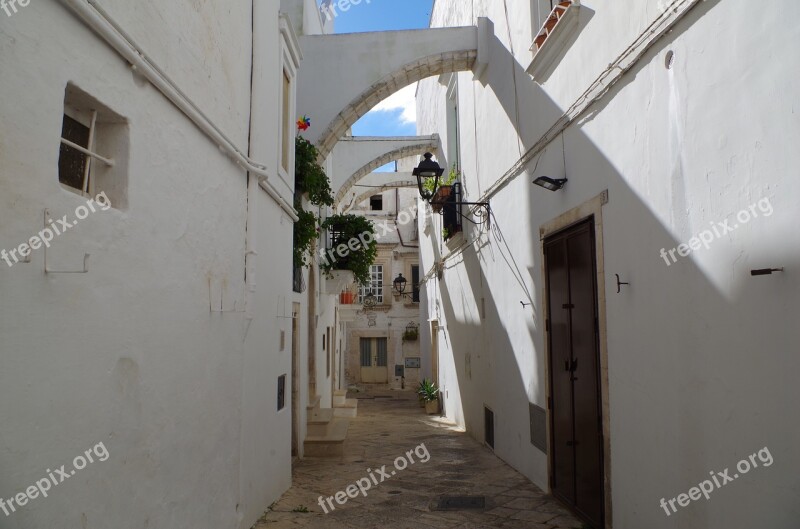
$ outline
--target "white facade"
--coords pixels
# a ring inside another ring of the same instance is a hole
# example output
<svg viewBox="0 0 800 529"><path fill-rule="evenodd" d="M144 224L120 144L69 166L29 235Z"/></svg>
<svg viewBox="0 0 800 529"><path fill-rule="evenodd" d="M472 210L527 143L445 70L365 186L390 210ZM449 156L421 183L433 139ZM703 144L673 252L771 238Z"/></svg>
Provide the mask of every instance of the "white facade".
<svg viewBox="0 0 800 529"><path fill-rule="evenodd" d="M621 529L657 528L794 527L798 516L798 423L790 406L800 395L792 378L800 363L796 356L800 335L790 323L798 311L800 282L792 271L800 257L796 232L800 130L794 109L800 57L787 43L798 41L798 5L786 1L756 12L745 0L681 2L682 13L662 15L658 2L582 2L577 21L550 42L553 64L529 77L530 47L541 21L535 1L513 0L505 2L436 0L432 27L471 25L481 15L493 20L495 37L487 70L477 79L470 73L457 74L458 142L467 201L490 201L493 216L490 230L482 232L466 223L464 234L443 245L438 224L420 215L421 259L426 275L423 310L438 326L439 375L447 415L483 441L484 405L495 412L495 453L548 491L548 456L531 444L529 402L547 409L548 379L542 235L594 213L597 228L606 484L606 526ZM658 502L672 498L766 446L776 464L758 469L668 516ZM432 78L421 81L418 92L418 134L440 134L445 151L452 144L448 124L448 79ZM726 220L739 226L686 256L665 262L659 250L670 250ZM554 194L530 183L539 176L569 179L565 188ZM750 269L781 268L785 272L751 278ZM430 325L422 325L424 354L430 354ZM629 284L617 293L616 274ZM541 2L543 16L550 11L549 2Z"/></svg>
<svg viewBox="0 0 800 529"><path fill-rule="evenodd" d="M276 2L179 4L102 1L103 13L81 0L61 2L32 2L11 17L0 15L0 85L4 94L0 109L0 247L13 250L43 229L45 208L53 219L71 217L88 200L59 183L59 141L68 90L99 103L105 116L121 117L119 123L98 123L97 150L115 160L114 181L107 183L113 208L93 213L53 241L45 262L42 248L27 261L0 268L4 304L0 310L0 468L0 498L14 498L63 463L69 472L74 458L102 442L109 452L106 462L95 461L53 490L0 518L7 527L190 527L214 529L249 527L291 482L291 394L288 380L285 407L278 412L278 377L291 374L291 270L293 173L280 170L281 70L297 71L299 55L289 21L280 17ZM151 67L129 65L122 49L146 54ZM91 253L86 274L45 273L82 270L84 254ZM92 28L75 14L87 12Z"/></svg>
<svg viewBox="0 0 800 529"><path fill-rule="evenodd" d="M419 297L414 298L414 267L421 274L419 266L419 243L416 224L417 188L398 188L377 193L381 188L361 187L357 184L353 189L358 193L370 193L370 198L358 204L347 213L365 216L376 225L376 239L378 243L378 255L374 266L379 266L382 273L382 288L378 289L368 284L362 292L372 291L380 300L371 315L363 312L364 308L359 305L360 312L346 326L348 336L346 353L345 378L348 384L357 386L366 383L376 383L385 384L394 389L414 389L420 383L422 370L414 361L420 358L419 339L405 339L406 328L410 326L418 328L420 320ZM385 374L379 370L379 380L367 380L362 376L361 339L386 339L387 357ZM405 291L401 295L395 291L393 282L401 273L406 280ZM397 173L372 173L372 177L388 181L398 180ZM378 197L383 207L377 208L370 200ZM403 374L399 376L395 370L396 366L403 366ZM352 288L353 292L358 292L358 287ZM411 359L407 366L406 359Z"/></svg>

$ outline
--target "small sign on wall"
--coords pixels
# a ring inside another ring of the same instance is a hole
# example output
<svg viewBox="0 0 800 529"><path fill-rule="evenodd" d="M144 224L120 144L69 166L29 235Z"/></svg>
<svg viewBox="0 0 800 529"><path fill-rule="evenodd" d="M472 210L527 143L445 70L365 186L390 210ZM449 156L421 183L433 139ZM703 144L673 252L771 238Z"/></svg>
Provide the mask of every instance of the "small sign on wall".
<svg viewBox="0 0 800 529"><path fill-rule="evenodd" d="M402 365L396 365L395 368L395 377L404 377L404 366Z"/></svg>
<svg viewBox="0 0 800 529"><path fill-rule="evenodd" d="M421 367L421 361L420 357L410 357L405 359L405 368L410 369L417 369Z"/></svg>

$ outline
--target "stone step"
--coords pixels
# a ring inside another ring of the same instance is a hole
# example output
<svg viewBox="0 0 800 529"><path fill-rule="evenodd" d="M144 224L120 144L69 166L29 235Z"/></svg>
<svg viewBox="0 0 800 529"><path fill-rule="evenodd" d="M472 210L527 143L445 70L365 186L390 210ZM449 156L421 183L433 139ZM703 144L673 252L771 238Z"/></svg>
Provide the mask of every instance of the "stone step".
<svg viewBox="0 0 800 529"><path fill-rule="evenodd" d="M307 436L304 445L305 457L338 457L344 455L344 443L346 438L349 425L349 421L345 419L333 419L330 424L330 429L327 434L322 436L312 435Z"/></svg>
<svg viewBox="0 0 800 529"><path fill-rule="evenodd" d="M334 410L329 408L316 408L308 415L307 422L307 431L309 436L325 436L329 434L331 430L334 418Z"/></svg>
<svg viewBox="0 0 800 529"><path fill-rule="evenodd" d="M338 405L334 407L334 417L342 417L353 418L357 416L358 400L356 399L345 399L343 405Z"/></svg>
<svg viewBox="0 0 800 529"><path fill-rule="evenodd" d="M347 393L347 390L335 390L333 398L333 406L336 407L345 405Z"/></svg>

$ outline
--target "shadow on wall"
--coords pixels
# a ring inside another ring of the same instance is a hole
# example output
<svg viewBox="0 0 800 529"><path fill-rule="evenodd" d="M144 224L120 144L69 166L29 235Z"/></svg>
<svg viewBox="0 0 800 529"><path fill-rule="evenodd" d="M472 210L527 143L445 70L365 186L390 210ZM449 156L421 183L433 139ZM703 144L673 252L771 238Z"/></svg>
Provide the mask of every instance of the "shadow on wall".
<svg viewBox="0 0 800 529"><path fill-rule="evenodd" d="M722 266L686 257L667 265L658 250L676 248L690 239L679 240L583 130L672 45L691 25L685 18L669 35L657 42L608 95L564 135L564 169L560 141L552 142L537 173L520 175L490 199L497 204L494 230L445 265L443 279L435 283L446 330L438 340L443 359L449 348L457 377L449 399L460 399L468 432L483 441L483 405L495 409L496 455L545 483L546 459L525 437L529 422L528 400L544 407L546 339L543 322L542 249L538 227L608 189L611 201L603 208L603 227L611 419L612 471L616 526L629 527L648 519L657 527L671 527L673 522L658 509L659 497L690 486L713 470L736 464L733 454L768 446L776 457L795 463L792 439L800 438L800 426L766 410L784 410L800 359L788 357L786 342L800 342L797 330L788 328L789 314L797 314L797 294L791 303L787 290L798 291L788 274L751 278L749 269L783 265L789 271L800 265L796 249L786 248L777 236L765 241L770 226L752 223L755 234L745 233L735 244L752 244L746 248L730 248L731 239L720 238L709 251L731 265L724 279L716 276ZM729 507L758 491L777 511L771 521L785 528L800 512L786 512L798 490L788 465L742 482L735 499L725 501ZM520 108L536 108L543 122L552 123L564 113L498 42L492 52L496 64L514 64ZM700 508L680 513L687 527L712 527L757 525L757 510ZM671 191L670 211L680 216L692 202L679 140L670 156L670 167L657 169L669 178ZM574 186L553 194L530 184L533 177L544 175L548 162L554 171L565 170ZM514 93L495 93L511 123L516 123L517 104ZM530 255L513 254L505 238L530 241ZM695 22L720 2L709 0L691 12ZM518 130L528 150L541 134ZM618 273L632 285L617 295L614 273ZM659 485L642 486L636 475L657 476ZM664 146L646 146L646 157L663 156ZM528 328L528 338L508 335L513 328ZM704 109L694 109L693 122L704 123ZM651 113L675 111L667 103L650 109ZM631 142L636 145L634 116L618 116L631 121ZM519 308L530 291L534 307ZM777 305L783 310L783 319L767 308ZM434 258L438 262L443 251L434 243ZM775 212L788 205L777 197ZM518 291L508 292L509 281L520 286ZM517 261L524 263L526 276L521 276ZM727 182L719 180L707 186L727 186Z"/></svg>

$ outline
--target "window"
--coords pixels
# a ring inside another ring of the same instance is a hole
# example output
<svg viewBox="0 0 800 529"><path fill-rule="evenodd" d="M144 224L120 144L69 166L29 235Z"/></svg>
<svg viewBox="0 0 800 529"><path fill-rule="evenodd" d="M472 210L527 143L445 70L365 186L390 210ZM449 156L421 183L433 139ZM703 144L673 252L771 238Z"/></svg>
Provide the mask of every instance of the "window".
<svg viewBox="0 0 800 529"><path fill-rule="evenodd" d="M457 205L462 201L462 188L461 183L455 182L452 186L452 191L444 203L442 207L443 239L446 241L462 231L463 227L462 223L461 206Z"/></svg>
<svg viewBox="0 0 800 529"><path fill-rule="evenodd" d="M297 293L301 293L305 291L305 286L302 267L293 266L293 281L292 283L293 291Z"/></svg>
<svg viewBox="0 0 800 529"><path fill-rule="evenodd" d="M291 134L292 130L291 105L291 78L284 68L283 73L282 100L282 130L281 143L282 147L281 156L281 165L285 172L289 173L291 161L290 150L292 146L292 138Z"/></svg>
<svg viewBox="0 0 800 529"><path fill-rule="evenodd" d="M578 30L578 15L580 8L580 2L576 0L560 0L551 2L549 7L546 2L534 0L532 7L533 15L537 23L531 48L533 59L526 71L538 82L539 77L545 77L559 55L568 44L569 36ZM550 6L551 10L546 11Z"/></svg>
<svg viewBox="0 0 800 529"><path fill-rule="evenodd" d="M411 265L411 275L413 292L412 295L412 300L415 304L420 302L420 291L419 284L420 282L419 265Z"/></svg>
<svg viewBox="0 0 800 529"><path fill-rule="evenodd" d="M326 359L327 369L326 368L327 377L331 377L331 368L333 357L333 348L331 345L331 327L327 327L326 333L323 337L323 344L325 344L326 337L327 335L327 340L328 350L326 355ZM322 348L325 350L325 347Z"/></svg>
<svg viewBox="0 0 800 529"><path fill-rule="evenodd" d="M359 288L359 304L363 303L365 297L371 292L376 298L378 304L383 304L383 265L372 265L370 273L371 277L370 281L368 285L361 285Z"/></svg>
<svg viewBox="0 0 800 529"><path fill-rule="evenodd" d="M383 195L375 195L370 198L370 209L373 211L383 211Z"/></svg>
<svg viewBox="0 0 800 529"><path fill-rule="evenodd" d="M92 97L72 85L68 85L65 92L58 167L58 179L63 188L84 196L95 196L104 191L112 206L120 209L126 207L127 193L127 178L125 173L128 149L127 121Z"/></svg>
<svg viewBox="0 0 800 529"><path fill-rule="evenodd" d="M457 169L461 168L460 151L460 130L458 100L458 78L457 74L452 74L448 83L447 96L447 112L446 116L447 134L447 159L449 167Z"/></svg>
<svg viewBox="0 0 800 529"><path fill-rule="evenodd" d="M286 375L282 375L278 378L277 397L277 410L279 411L285 408L286 395Z"/></svg>
<svg viewBox="0 0 800 529"><path fill-rule="evenodd" d="M62 141L59 159L59 181L63 184L83 192L88 191L88 172L86 167L90 157L80 152L63 141L64 139L89 151L90 128L64 114L62 127Z"/></svg>
<svg viewBox="0 0 800 529"><path fill-rule="evenodd" d="M275 134L275 143L277 148L276 167L278 175L289 188L293 188L295 150L296 82L301 55L299 44L289 16L282 12L279 16L280 44L280 69L274 72L276 88L279 92L277 98L279 122Z"/></svg>

